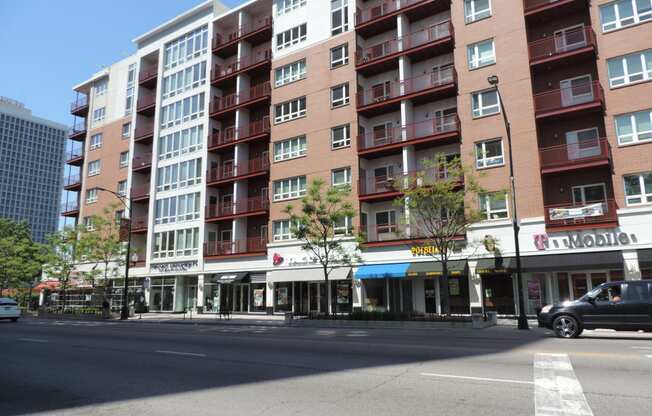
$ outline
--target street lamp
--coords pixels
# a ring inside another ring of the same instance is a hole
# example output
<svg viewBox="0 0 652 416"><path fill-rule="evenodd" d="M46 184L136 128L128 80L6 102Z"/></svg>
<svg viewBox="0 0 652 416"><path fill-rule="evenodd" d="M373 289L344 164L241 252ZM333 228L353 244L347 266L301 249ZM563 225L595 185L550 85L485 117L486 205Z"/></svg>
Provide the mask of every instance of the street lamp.
<svg viewBox="0 0 652 416"><path fill-rule="evenodd" d="M117 197L118 199L124 206L128 212L129 217L128 222L128 236L127 243L125 272L124 287L122 295L122 304L120 318L122 320L127 320L129 315L128 310L128 294L127 296L128 288L129 272L131 256L131 252L132 208L131 197L128 203L125 201L126 197L106 188L97 187L97 191L105 191ZM134 253L134 257L136 262L138 258L137 253Z"/></svg>
<svg viewBox="0 0 652 416"><path fill-rule="evenodd" d="M521 261L520 254L519 234L520 228L518 221L516 201L516 192L512 150L511 132L510 125L500 92L498 88L499 79L496 75L492 75L487 78L488 83L495 87L496 92L504 122L507 136L509 164L510 184L510 194L512 209L512 224L514 236L516 263L517 284L518 292L519 311L518 320L518 329L527 330L529 328L524 305Z"/></svg>

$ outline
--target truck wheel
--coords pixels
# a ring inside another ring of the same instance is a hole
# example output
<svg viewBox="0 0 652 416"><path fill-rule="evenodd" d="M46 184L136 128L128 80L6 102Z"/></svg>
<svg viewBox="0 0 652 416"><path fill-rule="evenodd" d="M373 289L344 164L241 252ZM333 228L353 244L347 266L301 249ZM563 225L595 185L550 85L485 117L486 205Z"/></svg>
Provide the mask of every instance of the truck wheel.
<svg viewBox="0 0 652 416"><path fill-rule="evenodd" d="M582 330L579 325L578 321L574 317L567 315L562 315L555 318L553 322L553 329L557 337L564 338L575 338L581 334Z"/></svg>

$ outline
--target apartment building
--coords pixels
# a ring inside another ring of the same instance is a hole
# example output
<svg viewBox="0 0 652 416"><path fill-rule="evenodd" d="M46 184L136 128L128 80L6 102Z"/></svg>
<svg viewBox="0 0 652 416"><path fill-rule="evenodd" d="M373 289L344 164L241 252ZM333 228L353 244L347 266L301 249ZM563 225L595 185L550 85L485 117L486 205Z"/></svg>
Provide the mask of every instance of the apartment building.
<svg viewBox="0 0 652 416"><path fill-rule="evenodd" d="M82 175L80 209L64 213L82 220L89 211L87 193L95 187L117 186L126 179L131 202L132 244L139 257L130 270L134 287L144 287L151 311L177 311L199 307L206 313L227 309L240 313L346 313L356 309L440 313L441 267L428 254L427 240L404 220L406 210L394 202L401 195L392 182L425 170L424 160L439 155L458 157L472 169L487 193L473 201L487 218L461 238L467 246L450 260L450 312L461 314L490 309L504 315L516 314L519 295L525 297L527 314L552 301L576 298L605 280L652 278L652 110L649 103L652 60L652 9L649 1L525 0L331 0L253 0L229 11L217 2L206 2L135 39L138 52L75 88L83 97L71 112L92 119L70 136L85 145L80 166L95 173L94 160L102 160L96 179ZM284 207L298 202L312 179L321 178L330 186L349 183L358 214L339 227L344 240L352 227L365 231L361 265L334 270L327 287L319 264L293 240ZM511 134L524 280L523 293L517 291L509 194L508 141L497 89L487 79L496 75ZM105 107L104 133L134 131L120 147L92 157L95 112ZM129 166L122 176L104 161L128 151ZM96 104L95 87L108 78L109 94ZM489 252L481 242L495 240L498 250ZM129 99L136 109L127 115Z"/></svg>

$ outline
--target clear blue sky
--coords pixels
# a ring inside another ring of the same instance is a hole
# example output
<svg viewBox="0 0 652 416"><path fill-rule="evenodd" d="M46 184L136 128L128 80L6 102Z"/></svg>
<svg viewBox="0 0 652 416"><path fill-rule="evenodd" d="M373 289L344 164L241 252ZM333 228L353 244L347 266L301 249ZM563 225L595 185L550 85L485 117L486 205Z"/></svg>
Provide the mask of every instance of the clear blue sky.
<svg viewBox="0 0 652 416"><path fill-rule="evenodd" d="M68 125L73 121L68 109L73 97L72 86L87 79L104 66L119 60L136 51L132 39L183 12L203 2L205 0L0 0L0 94L23 102L36 115ZM224 4L231 7L241 4L245 0L221 0Z"/></svg>

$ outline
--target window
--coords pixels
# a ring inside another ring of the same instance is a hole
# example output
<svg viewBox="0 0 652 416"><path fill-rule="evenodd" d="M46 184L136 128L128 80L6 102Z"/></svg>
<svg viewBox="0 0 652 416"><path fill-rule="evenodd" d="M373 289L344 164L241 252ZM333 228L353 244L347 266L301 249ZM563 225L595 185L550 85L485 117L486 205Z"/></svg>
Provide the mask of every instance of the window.
<svg viewBox="0 0 652 416"><path fill-rule="evenodd" d="M128 167L129 163L129 151L124 151L120 153L119 162L119 167L122 168Z"/></svg>
<svg viewBox="0 0 652 416"><path fill-rule="evenodd" d="M379 212L376 212L375 217L376 227L377 233L395 233L397 230L396 211L383 211Z"/></svg>
<svg viewBox="0 0 652 416"><path fill-rule="evenodd" d="M198 254L199 240L199 229L198 227L171 231L167 231L159 233L155 233L154 239L153 259L163 258L189 256Z"/></svg>
<svg viewBox="0 0 652 416"><path fill-rule="evenodd" d="M600 6L600 11L602 27L603 32L605 32L632 25L652 19L652 0L620 0L604 5Z"/></svg>
<svg viewBox="0 0 652 416"><path fill-rule="evenodd" d="M640 174L624 176L624 181L625 199L627 205L635 205L652 203L652 171Z"/></svg>
<svg viewBox="0 0 652 416"><path fill-rule="evenodd" d="M340 66L348 64L348 58L349 60L348 51L348 43L334 47L330 51L330 61L331 69L336 68Z"/></svg>
<svg viewBox="0 0 652 416"><path fill-rule="evenodd" d="M476 154L476 166L478 169L502 165L504 164L502 141L500 138L481 142L475 144Z"/></svg>
<svg viewBox="0 0 652 416"><path fill-rule="evenodd" d="M167 69L173 68L189 60L202 55L208 51L208 26L204 25L196 30L189 32L165 45L164 60L164 68Z"/></svg>
<svg viewBox="0 0 652 416"><path fill-rule="evenodd" d="M98 190L95 188L91 188L86 191L86 203L88 204L97 202Z"/></svg>
<svg viewBox="0 0 652 416"><path fill-rule="evenodd" d="M116 224L120 224L122 219L125 217L125 210L116 210L115 213L115 218Z"/></svg>
<svg viewBox="0 0 652 416"><path fill-rule="evenodd" d="M157 173L157 191L165 191L192 186L201 182L201 159L194 159L158 168Z"/></svg>
<svg viewBox="0 0 652 416"><path fill-rule="evenodd" d="M306 191L306 176L301 176L292 178L274 181L273 188L274 193L273 198L274 201L278 201L301 197L305 195Z"/></svg>
<svg viewBox="0 0 652 416"><path fill-rule="evenodd" d="M155 207L155 224L164 224L194 220L199 218L200 202L200 192L187 194L157 200Z"/></svg>
<svg viewBox="0 0 652 416"><path fill-rule="evenodd" d="M306 97L302 97L297 99L284 102L276 105L275 108L275 123L280 123L288 121L299 118L305 116L306 112Z"/></svg>
<svg viewBox="0 0 652 416"><path fill-rule="evenodd" d="M293 45L306 40L307 36L307 27L306 23L300 25L280 33L276 35L276 47L277 51L287 48Z"/></svg>
<svg viewBox="0 0 652 416"><path fill-rule="evenodd" d="M127 181L125 180L121 180L123 181L119 181L117 187L117 191L118 195L125 196L126 196L127 192Z"/></svg>
<svg viewBox="0 0 652 416"><path fill-rule="evenodd" d="M206 83L207 68L206 67L207 63L204 61L185 68L185 69L164 77L162 82L163 88L162 98L164 99L172 97L186 91L193 89Z"/></svg>
<svg viewBox="0 0 652 416"><path fill-rule="evenodd" d="M333 108L349 104L349 84L345 83L331 88L331 105Z"/></svg>
<svg viewBox="0 0 652 416"><path fill-rule="evenodd" d="M469 69L473 69L492 64L496 62L494 44L493 39L491 39L468 45L467 49L468 55L468 61Z"/></svg>
<svg viewBox="0 0 652 416"><path fill-rule="evenodd" d="M122 131L121 135L122 139L127 139L130 137L131 131L131 124L129 121L128 123L124 123L122 126Z"/></svg>
<svg viewBox="0 0 652 416"><path fill-rule="evenodd" d="M277 87L305 78L306 74L306 62L305 59L291 63L275 69L275 86Z"/></svg>
<svg viewBox="0 0 652 416"><path fill-rule="evenodd" d="M307 0L277 0L277 15L280 16L284 14L288 13L298 8L306 5Z"/></svg>
<svg viewBox="0 0 652 416"><path fill-rule="evenodd" d="M133 100L135 89L136 68L136 64L134 63L129 65L128 70L128 78L126 95L125 110L125 116L132 114L133 106Z"/></svg>
<svg viewBox="0 0 652 416"><path fill-rule="evenodd" d="M92 135L90 141L90 150L101 148L103 139L103 137L102 133L97 133L99 134Z"/></svg>
<svg viewBox="0 0 652 416"><path fill-rule="evenodd" d="M88 176L94 176L100 174L100 170L101 162L100 160L93 160L95 161L90 161L88 165Z"/></svg>
<svg viewBox="0 0 652 416"><path fill-rule="evenodd" d="M348 30L348 0L331 0L331 35L334 36L344 32Z"/></svg>
<svg viewBox="0 0 652 416"><path fill-rule="evenodd" d="M604 183L595 184L576 186L572 186L573 203L577 205L591 204L604 201L606 200L606 187Z"/></svg>
<svg viewBox="0 0 652 416"><path fill-rule="evenodd" d="M616 132L617 134L619 145L628 144L638 142L643 142L652 140L652 109L638 112L625 114L615 117Z"/></svg>
<svg viewBox="0 0 652 416"><path fill-rule="evenodd" d="M334 235L338 236L339 235L351 235L353 228L353 222L352 218L347 216L337 220L334 225Z"/></svg>
<svg viewBox="0 0 652 416"><path fill-rule="evenodd" d="M652 79L652 49L647 51L631 54L610 59L607 61L610 86L613 87L635 83L640 81Z"/></svg>
<svg viewBox="0 0 652 416"><path fill-rule="evenodd" d="M273 221L272 228L273 237L273 241L285 241L293 239L293 236L291 230L290 220L280 220L276 221Z"/></svg>
<svg viewBox="0 0 652 416"><path fill-rule="evenodd" d="M487 17L491 16L491 0L464 0L465 20L466 23L470 23Z"/></svg>
<svg viewBox="0 0 652 416"><path fill-rule="evenodd" d="M346 185L350 185L352 181L351 178L351 170L350 166L345 168L335 169L331 171L331 183L333 187L338 186Z"/></svg>
<svg viewBox="0 0 652 416"><path fill-rule="evenodd" d="M100 108L96 109L93 112L93 123L97 123L102 122L105 118L105 107Z"/></svg>
<svg viewBox="0 0 652 416"><path fill-rule="evenodd" d="M188 121L197 119L204 115L205 100L204 92L196 95L188 97L168 105L162 107L160 123L161 128L168 128Z"/></svg>
<svg viewBox="0 0 652 416"><path fill-rule="evenodd" d="M106 79L99 81L94 85L94 93L95 97L99 97L104 95L105 94L107 90L108 84Z"/></svg>
<svg viewBox="0 0 652 416"><path fill-rule="evenodd" d="M347 125L343 125L331 128L331 143L332 149L338 149L350 146L351 145L350 124L345 124Z"/></svg>
<svg viewBox="0 0 652 416"><path fill-rule="evenodd" d="M83 223L86 230L88 231L92 231L95 229L92 219L93 221L93 218L89 216L85 216L83 219Z"/></svg>
<svg viewBox="0 0 652 416"><path fill-rule="evenodd" d="M307 146L305 134L300 136L294 137L289 139L274 143L274 160L276 162L295 158L306 155Z"/></svg>
<svg viewBox="0 0 652 416"><path fill-rule="evenodd" d="M508 217L507 203L507 199L506 195L495 193L488 194L483 194L479 196L479 206L481 214L488 220L503 219Z"/></svg>
<svg viewBox="0 0 652 416"><path fill-rule="evenodd" d="M201 150L203 143L203 125L199 125L194 127L186 129L168 135L160 136L158 146L159 160L169 159L180 155L189 154Z"/></svg>
<svg viewBox="0 0 652 416"><path fill-rule="evenodd" d="M486 91L472 93L472 107L473 117L476 118L493 114L497 114L500 110L498 99L497 90L488 90Z"/></svg>

